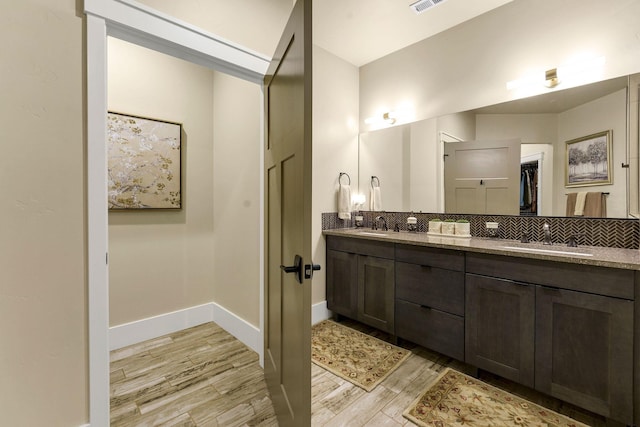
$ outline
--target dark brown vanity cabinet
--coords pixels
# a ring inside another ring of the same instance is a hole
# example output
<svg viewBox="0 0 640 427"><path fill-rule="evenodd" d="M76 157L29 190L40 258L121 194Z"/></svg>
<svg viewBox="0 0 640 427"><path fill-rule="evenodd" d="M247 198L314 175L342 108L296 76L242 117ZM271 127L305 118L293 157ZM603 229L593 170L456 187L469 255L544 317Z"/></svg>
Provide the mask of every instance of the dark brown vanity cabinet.
<svg viewBox="0 0 640 427"><path fill-rule="evenodd" d="M640 345L634 323L640 327L640 319L633 311L640 312L640 302L635 301L635 287L640 288L640 278L635 271L589 265L430 247L355 238L327 236L327 304L333 312L352 318L418 344L627 425L633 425L634 404L640 408L640 394L634 390L634 382L640 385L640 371L634 369L634 360L640 360Z"/></svg>
<svg viewBox="0 0 640 427"><path fill-rule="evenodd" d="M539 286L536 290L536 389L548 394L624 423L631 425L633 410L632 392L633 376L633 302L617 298Z"/></svg>
<svg viewBox="0 0 640 427"><path fill-rule="evenodd" d="M391 334L395 334L394 319L394 263L393 259L387 259L370 256L358 255L357 319L366 324Z"/></svg>
<svg viewBox="0 0 640 427"><path fill-rule="evenodd" d="M465 362L527 386L534 387L535 296L535 287L509 280L470 274L466 274L466 309Z"/></svg>
<svg viewBox="0 0 640 427"><path fill-rule="evenodd" d="M395 289L394 274L394 244L389 242L383 242L372 240L327 236L327 279L326 284L328 308L335 313L358 320L366 324L392 334L394 333L394 297Z"/></svg>
<svg viewBox="0 0 640 427"><path fill-rule="evenodd" d="M358 256L354 253L345 252L334 250L327 250L326 262L327 270L326 288L328 308L335 313L354 319L357 317L357 289L358 267Z"/></svg>
<svg viewBox="0 0 640 427"><path fill-rule="evenodd" d="M399 244L396 247L396 335L425 347L460 360L464 360L464 252Z"/></svg>
<svg viewBox="0 0 640 427"><path fill-rule="evenodd" d="M518 382L529 385L542 392L631 426L633 417L633 345L635 272L628 270L501 256L468 253L466 267L466 362Z"/></svg>

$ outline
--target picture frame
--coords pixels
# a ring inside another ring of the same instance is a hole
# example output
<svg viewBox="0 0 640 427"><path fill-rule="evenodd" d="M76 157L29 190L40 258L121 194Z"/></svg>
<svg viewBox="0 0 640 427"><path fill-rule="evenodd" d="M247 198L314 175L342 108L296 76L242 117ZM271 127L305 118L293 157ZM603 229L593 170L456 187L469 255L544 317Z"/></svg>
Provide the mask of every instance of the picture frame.
<svg viewBox="0 0 640 427"><path fill-rule="evenodd" d="M108 203L109 210L182 209L181 166L182 124L109 111L107 115Z"/></svg>
<svg viewBox="0 0 640 427"><path fill-rule="evenodd" d="M612 131L608 130L586 136L566 141L565 172L565 187L580 187L585 186L608 185L613 183L612 156Z"/></svg>

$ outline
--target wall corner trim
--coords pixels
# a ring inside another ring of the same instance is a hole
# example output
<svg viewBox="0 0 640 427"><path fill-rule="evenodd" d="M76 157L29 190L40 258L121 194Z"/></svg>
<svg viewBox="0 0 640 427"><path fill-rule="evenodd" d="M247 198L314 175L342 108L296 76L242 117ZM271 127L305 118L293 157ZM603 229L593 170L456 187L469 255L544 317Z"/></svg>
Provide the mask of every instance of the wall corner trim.
<svg viewBox="0 0 640 427"><path fill-rule="evenodd" d="M263 351L263 347L262 336L259 329L245 320L221 306L213 302L213 317L212 321L227 331L248 347L260 355Z"/></svg>

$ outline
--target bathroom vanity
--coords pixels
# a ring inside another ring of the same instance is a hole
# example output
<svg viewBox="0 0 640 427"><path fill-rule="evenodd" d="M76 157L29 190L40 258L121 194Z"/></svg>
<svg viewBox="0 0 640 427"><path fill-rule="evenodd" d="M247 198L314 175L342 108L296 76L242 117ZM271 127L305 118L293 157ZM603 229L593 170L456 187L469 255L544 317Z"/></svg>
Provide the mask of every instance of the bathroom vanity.
<svg viewBox="0 0 640 427"><path fill-rule="evenodd" d="M480 238L463 239L430 237L423 233L371 232L349 229L324 231L327 241L327 305L335 313L349 317L469 364L627 425L634 425L634 408L640 409L640 373L638 367L640 342L638 338L640 315L633 315L640 305L635 297L640 281L640 252L636 250L591 247L574 249L559 245L544 248L534 243L527 245L504 240Z"/></svg>
<svg viewBox="0 0 640 427"><path fill-rule="evenodd" d="M395 243L383 241L342 238L328 238L327 251L327 277L333 278L328 282L327 291L327 299L332 301L329 308L335 313L357 320L391 334L395 333L394 319L395 283Z"/></svg>

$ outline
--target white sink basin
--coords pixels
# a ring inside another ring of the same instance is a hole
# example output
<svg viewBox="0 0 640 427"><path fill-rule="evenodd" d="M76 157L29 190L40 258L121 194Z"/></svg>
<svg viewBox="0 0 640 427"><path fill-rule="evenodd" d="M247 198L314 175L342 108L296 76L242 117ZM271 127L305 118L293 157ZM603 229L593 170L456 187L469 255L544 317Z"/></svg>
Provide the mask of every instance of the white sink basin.
<svg viewBox="0 0 640 427"><path fill-rule="evenodd" d="M594 255L593 254L581 252L577 252L561 250L557 249L549 249L529 248L517 246L503 246L504 249L514 250L526 252L551 254L564 255L574 256L591 257Z"/></svg>

